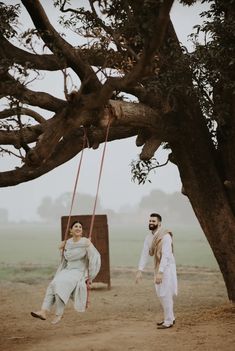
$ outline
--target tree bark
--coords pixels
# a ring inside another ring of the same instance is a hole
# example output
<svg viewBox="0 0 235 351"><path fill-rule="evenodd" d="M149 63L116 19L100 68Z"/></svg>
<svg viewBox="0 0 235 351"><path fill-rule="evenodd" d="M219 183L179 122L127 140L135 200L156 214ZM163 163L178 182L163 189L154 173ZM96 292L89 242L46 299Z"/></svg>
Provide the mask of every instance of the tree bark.
<svg viewBox="0 0 235 351"><path fill-rule="evenodd" d="M179 123L179 127L182 131L181 135L181 139L176 142L173 139L171 145L178 167L185 192L189 199L196 216L209 243L223 275L227 290L229 299L234 302L235 298L235 219L223 181L216 166L213 148L210 144L210 140L207 127L199 109L194 103L187 105L183 105L176 117Z"/></svg>

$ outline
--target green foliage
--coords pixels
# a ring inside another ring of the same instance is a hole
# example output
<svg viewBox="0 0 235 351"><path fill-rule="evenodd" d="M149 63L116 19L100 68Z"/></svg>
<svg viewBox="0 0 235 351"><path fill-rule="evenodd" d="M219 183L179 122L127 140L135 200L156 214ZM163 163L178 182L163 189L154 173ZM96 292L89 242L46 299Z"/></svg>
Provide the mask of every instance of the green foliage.
<svg viewBox="0 0 235 351"><path fill-rule="evenodd" d="M214 147L218 148L218 135L222 135L224 140L231 126L233 113L232 111L235 92L235 32L234 9L235 1L220 1L209 0L201 2L210 4L209 10L204 12L200 15L204 20L202 24L194 26L194 32L189 36L194 46L193 52L188 52L185 47L181 47L181 51L170 37L163 47L164 57L163 61L159 62L160 68L156 74L142 82L147 90L167 97L168 101L180 100L182 95L195 96L199 101L201 109L207 124ZM151 164L143 165L141 162L131 169L133 178L142 184L146 181L149 172L154 168ZM184 3L191 3L191 1L181 1Z"/></svg>
<svg viewBox="0 0 235 351"><path fill-rule="evenodd" d="M215 121L220 125L228 123L230 116L230 104L229 95L234 96L235 92L235 83L234 79L235 65L235 23L232 8L235 3L234 1L210 1L211 5L209 10L200 15L205 19L202 25L197 25L195 28L197 32L191 35L195 45L195 50L191 56L191 64L193 71L195 84L198 90L198 94L204 114L208 118ZM200 44L199 36L202 32L204 36L204 42Z"/></svg>
<svg viewBox="0 0 235 351"><path fill-rule="evenodd" d="M196 0L180 0L180 4L181 3L184 5L188 5L189 6L195 4L195 3L200 1Z"/></svg>
<svg viewBox="0 0 235 351"><path fill-rule="evenodd" d="M38 208L38 213L42 220L49 222L56 222L59 217L68 215L70 210L72 195L71 193L64 193L55 199L48 197L44 197L41 203ZM87 214L92 213L94 204L94 196L87 194L76 193L75 196L73 208L73 213L82 214ZM98 198L97 207L97 212L101 212L102 208L100 204L100 200Z"/></svg>
<svg viewBox="0 0 235 351"><path fill-rule="evenodd" d="M75 8L69 7L69 1L64 2L60 1L54 1L55 6L59 7L63 14L60 18L60 24L67 28L71 29L80 36L87 39L87 43L83 46L94 52L102 52L105 57L109 50L118 51L121 56L115 55L111 61L111 55L107 57L110 58L110 67L114 67L121 72L128 72L141 54L143 50L144 46L148 46L151 42L155 24L158 16L159 4L162 1L144 0L119 0L115 1L92 1L91 7L79 7Z"/></svg>
<svg viewBox="0 0 235 351"><path fill-rule="evenodd" d="M7 5L3 3L5 2L0 2L0 24L1 22L0 29L0 35L2 35L9 39L10 38L11 38L17 34L17 30L16 30L18 22L18 17L20 10L20 6L19 4L15 5Z"/></svg>
<svg viewBox="0 0 235 351"><path fill-rule="evenodd" d="M146 180L147 181L151 183L151 180L148 179L149 173L154 169L158 167L159 167L159 162L155 159L157 158L152 158L149 160L133 160L131 163L131 167L132 181L137 181L139 185L140 184L145 184Z"/></svg>

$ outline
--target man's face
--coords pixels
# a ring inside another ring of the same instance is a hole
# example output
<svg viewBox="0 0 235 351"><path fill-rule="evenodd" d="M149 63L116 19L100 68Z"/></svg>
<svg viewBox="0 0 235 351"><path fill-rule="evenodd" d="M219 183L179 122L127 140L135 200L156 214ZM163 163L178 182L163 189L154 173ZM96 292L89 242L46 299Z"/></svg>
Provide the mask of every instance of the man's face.
<svg viewBox="0 0 235 351"><path fill-rule="evenodd" d="M158 218L159 217L150 217L149 222L149 230L154 231L159 227L160 222Z"/></svg>

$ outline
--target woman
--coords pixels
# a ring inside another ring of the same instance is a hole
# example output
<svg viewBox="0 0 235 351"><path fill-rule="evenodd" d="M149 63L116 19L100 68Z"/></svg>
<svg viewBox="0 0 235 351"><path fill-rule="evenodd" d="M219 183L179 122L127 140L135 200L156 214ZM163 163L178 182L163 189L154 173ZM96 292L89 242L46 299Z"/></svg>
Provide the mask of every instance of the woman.
<svg viewBox="0 0 235 351"><path fill-rule="evenodd" d="M36 312L31 312L31 315L42 320L46 320L47 313L55 302L56 307L55 318L53 319L52 324L56 324L61 320L64 310L64 308L70 298L72 298L74 302L74 309L80 312L84 312L86 308L87 296L87 286L95 277L99 272L101 263L100 255L89 239L82 237L83 232L82 225L79 221L75 221L70 228L70 233L73 237L64 242L61 243L60 248L63 253L63 259L53 279L47 289L41 309Z"/></svg>

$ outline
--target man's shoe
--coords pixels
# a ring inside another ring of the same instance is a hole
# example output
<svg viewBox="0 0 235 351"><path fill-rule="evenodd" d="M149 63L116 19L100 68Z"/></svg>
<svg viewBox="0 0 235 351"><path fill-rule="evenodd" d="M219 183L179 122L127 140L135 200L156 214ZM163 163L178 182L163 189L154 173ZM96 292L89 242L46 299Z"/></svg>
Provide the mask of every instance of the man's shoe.
<svg viewBox="0 0 235 351"><path fill-rule="evenodd" d="M163 324L159 326L158 325L157 329L167 329L173 327L173 324L172 324L168 326L167 326Z"/></svg>
<svg viewBox="0 0 235 351"><path fill-rule="evenodd" d="M160 321L162 322L157 322L157 326L160 326L164 324L164 321ZM174 319L173 324L174 325L176 321Z"/></svg>
<svg viewBox="0 0 235 351"><path fill-rule="evenodd" d="M163 321L155 323L158 325L156 326L160 326L165 322Z"/></svg>

